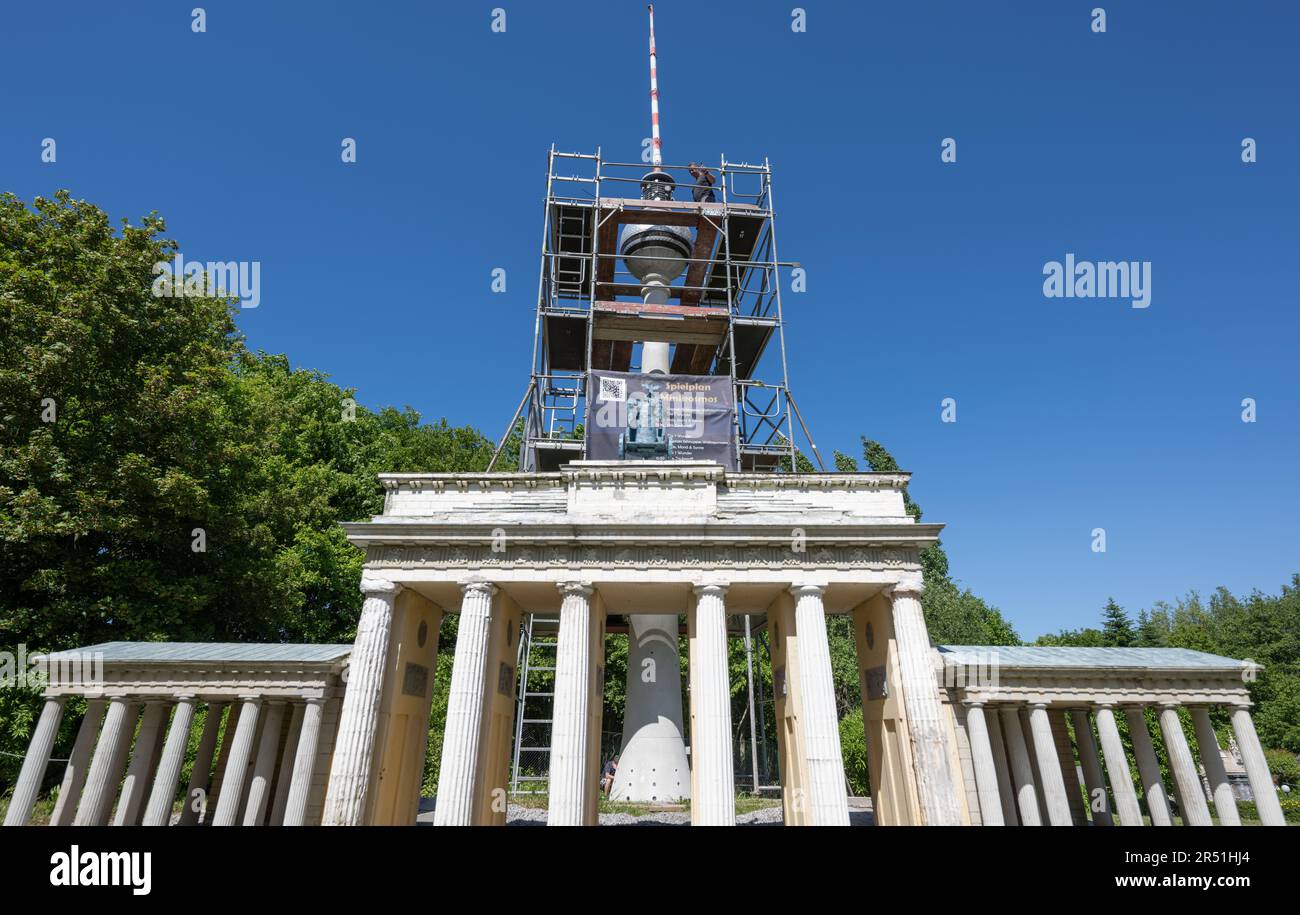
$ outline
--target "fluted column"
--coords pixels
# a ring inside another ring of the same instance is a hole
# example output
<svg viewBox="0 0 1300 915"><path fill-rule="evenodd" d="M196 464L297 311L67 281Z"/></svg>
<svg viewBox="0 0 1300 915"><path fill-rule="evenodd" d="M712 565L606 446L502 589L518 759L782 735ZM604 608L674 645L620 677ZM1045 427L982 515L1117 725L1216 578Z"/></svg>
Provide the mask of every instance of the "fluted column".
<svg viewBox="0 0 1300 915"><path fill-rule="evenodd" d="M1037 789L1027 747L1025 741L1018 706L1008 705L1000 708L1003 735L1012 772L1021 824L1025 826L1041 826L1037 795Z"/></svg>
<svg viewBox="0 0 1300 915"><path fill-rule="evenodd" d="M89 699L61 784L58 796L50 821L51 826L71 826L77 810L98 736L100 725L104 718L108 703L103 699Z"/></svg>
<svg viewBox="0 0 1300 915"><path fill-rule="evenodd" d="M268 702L266 706L266 715L243 816L243 826L257 826L263 823L270 797L271 781L273 777L283 722L285 702Z"/></svg>
<svg viewBox="0 0 1300 915"><path fill-rule="evenodd" d="M1192 826L1210 826L1212 823L1201 782L1182 727L1176 704L1164 704L1160 707L1159 718L1172 773L1176 783L1181 804L1183 823Z"/></svg>
<svg viewBox="0 0 1300 915"><path fill-rule="evenodd" d="M306 810L316 763L321 725L324 707L324 699L307 699L304 709L303 719L295 752L291 782L283 820L284 826L301 826L305 824Z"/></svg>
<svg viewBox="0 0 1300 915"><path fill-rule="evenodd" d="M196 699L188 694L178 697L169 729L143 819L143 826L169 826L170 817L187 748Z"/></svg>
<svg viewBox="0 0 1300 915"><path fill-rule="evenodd" d="M1127 759L1115 719L1113 706L1104 704L1098 706L1095 713L1099 739L1101 744L1106 767L1122 826L1143 826L1143 819L1137 795L1133 784Z"/></svg>
<svg viewBox="0 0 1300 915"><path fill-rule="evenodd" d="M111 698L74 821L76 826L98 826L107 824L126 762L126 755L134 732L138 706L125 697Z"/></svg>
<svg viewBox="0 0 1300 915"><path fill-rule="evenodd" d="M1110 807L1110 801L1100 763L1089 717L1086 709L1071 709L1070 714L1072 719L1081 765L1083 769L1088 799L1088 810L1093 824L1099 826L1109 826L1113 825Z"/></svg>
<svg viewBox="0 0 1300 915"><path fill-rule="evenodd" d="M1192 716L1202 763L1211 791L1220 825L1229 826L1240 826L1240 817L1224 766L1218 741L1206 707L1193 705L1189 710Z"/></svg>
<svg viewBox="0 0 1300 915"><path fill-rule="evenodd" d="M986 728L991 744L1004 825L1013 826L1020 825L1016 803L1016 792L1012 777L1010 764L1003 737L997 708L993 707L985 717Z"/></svg>
<svg viewBox="0 0 1300 915"><path fill-rule="evenodd" d="M261 702L260 696L242 696L239 717L217 800L216 809L211 821L213 826L233 826L237 821L249 762L252 755L257 731Z"/></svg>
<svg viewBox="0 0 1300 915"><path fill-rule="evenodd" d="M1155 755L1143 710L1139 707L1127 707L1125 712L1129 725L1130 737L1142 782L1148 812L1153 826L1169 826L1173 825L1166 789L1162 783L1159 766Z"/></svg>
<svg viewBox="0 0 1300 915"><path fill-rule="evenodd" d="M1043 787L1049 821L1052 826L1071 826L1072 820L1059 758L1058 760L1046 703L1033 703L1030 708L1029 717L1038 768Z"/></svg>
<svg viewBox="0 0 1300 915"><path fill-rule="evenodd" d="M211 825L213 815L219 802L228 763L238 728L238 722L243 706L241 702L232 702L226 718L210 787L200 805L204 824Z"/></svg>
<svg viewBox="0 0 1300 915"><path fill-rule="evenodd" d="M64 697L48 697L44 704L7 809L4 826L15 826L26 825L35 803L46 772L63 713Z"/></svg>
<svg viewBox="0 0 1300 915"><path fill-rule="evenodd" d="M586 799L595 774L588 771L587 756L589 733L591 690L591 603L592 587L586 582L569 581L557 584L562 596L556 654L549 781L548 826L583 826Z"/></svg>
<svg viewBox="0 0 1300 915"><path fill-rule="evenodd" d="M463 593L449 695L435 812L435 826L472 825L485 696L485 674L493 598L498 589L490 582L472 581L462 584Z"/></svg>
<svg viewBox="0 0 1300 915"><path fill-rule="evenodd" d="M961 807L958 799L955 774L952 770L949 732L941 705L929 638L921 606L921 581L898 582L891 590L892 611L904 705L912 748L919 802L924 825L962 825Z"/></svg>
<svg viewBox="0 0 1300 915"><path fill-rule="evenodd" d="M302 702L296 701L291 704L290 720L275 780L275 792L267 825L277 826L282 825L291 785L291 777L296 751L296 746L300 735L304 717L305 707Z"/></svg>
<svg viewBox="0 0 1300 915"><path fill-rule="evenodd" d="M182 807L178 826L196 825L199 817L199 812L195 807L201 793L206 806L213 759L225 707L224 703L210 702L207 707L204 726Z"/></svg>
<svg viewBox="0 0 1300 915"><path fill-rule="evenodd" d="M735 825L734 771L731 738L730 694L725 602L726 584L708 583L694 589L696 601L692 616L693 640L690 666L692 681L690 685L692 706L691 763L694 770L693 782L697 796L692 798L692 825L711 826Z"/></svg>
<svg viewBox="0 0 1300 915"><path fill-rule="evenodd" d="M375 749L376 732L388 654L394 606L398 585L391 581L363 573L361 589L365 597L352 653L349 661L347 685L343 700L322 823L331 826L354 826L363 824L371 781Z"/></svg>
<svg viewBox="0 0 1300 915"><path fill-rule="evenodd" d="M966 725L976 782L982 824L986 826L1005 826L993 752L985 719L983 702L966 702Z"/></svg>
<svg viewBox="0 0 1300 915"><path fill-rule="evenodd" d="M1233 707L1232 720L1234 732L1262 824L1268 826L1284 826L1285 821L1266 759L1251 717L1248 705L1242 704Z"/></svg>
<svg viewBox="0 0 1300 915"><path fill-rule="evenodd" d="M847 794L823 599L824 586L802 585L789 589L795 600L795 625L798 641L799 704L804 726L804 746L811 821L814 825L849 826Z"/></svg>
<svg viewBox="0 0 1300 915"><path fill-rule="evenodd" d="M117 826L137 826L151 782L151 772L160 734L168 712L168 703L159 699L146 702L129 768L121 788L120 798L113 822Z"/></svg>

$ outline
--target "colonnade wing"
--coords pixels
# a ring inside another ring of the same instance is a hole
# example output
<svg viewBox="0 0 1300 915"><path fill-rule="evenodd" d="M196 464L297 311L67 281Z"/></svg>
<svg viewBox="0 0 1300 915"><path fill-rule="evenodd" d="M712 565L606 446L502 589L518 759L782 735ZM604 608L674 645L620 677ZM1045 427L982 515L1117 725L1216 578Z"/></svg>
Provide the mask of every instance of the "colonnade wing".
<svg viewBox="0 0 1300 915"><path fill-rule="evenodd" d="M1253 800L1263 825L1284 825L1283 814L1251 716L1248 689L1258 668L1252 663L1185 649L1087 648L1024 646L938 646L939 675L946 706L969 752L967 791L980 822L990 825L1173 825L1241 825L1236 800ZM1170 780L1164 781L1154 748L1158 740L1169 763ZM1212 720L1216 716L1230 735L1230 747L1222 747ZM1125 748L1116 716L1123 716L1131 750ZM1192 753L1187 724L1192 724L1197 752ZM997 719L1003 726L994 734L988 722ZM1130 771L1134 766L1141 777L1136 785ZM1007 803L1008 790L1015 794L1015 803Z"/></svg>

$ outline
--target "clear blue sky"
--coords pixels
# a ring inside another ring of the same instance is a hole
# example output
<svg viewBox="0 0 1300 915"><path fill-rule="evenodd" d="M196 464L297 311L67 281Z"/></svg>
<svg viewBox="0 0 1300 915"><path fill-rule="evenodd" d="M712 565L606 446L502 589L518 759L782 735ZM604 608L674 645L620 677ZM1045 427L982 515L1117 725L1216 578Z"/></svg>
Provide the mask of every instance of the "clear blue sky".
<svg viewBox="0 0 1300 915"><path fill-rule="evenodd" d="M807 266L808 293L785 297L792 385L822 450L856 453L860 433L883 441L914 475L912 492L930 520L942 522L955 576L1007 614L1024 636L1095 623L1109 594L1132 612L1193 589L1276 590L1300 567L1300 398L1297 394L1300 6L1282 2L806 2L807 33L791 32L791 2L662 3L656 9L666 159L772 159L782 256ZM643 2L302 3L208 1L206 34L191 33L189 10L203 2L44 2L2 7L0 187L28 199L65 187L122 218L158 209L190 258L262 262L262 307L239 316L250 343L359 387L362 403L404 405L497 435L523 392L530 356L546 150L551 145L633 161L648 130ZM1045 299L1042 266L1070 251L1082 260L1151 260L1154 296L1145 311L1115 299ZM358 164L340 162L341 138L358 139ZM508 294L489 292L492 268L507 269ZM1107 34L1091 33L1089 10L1106 7ZM957 139L958 163L940 163L942 138ZM1242 398L1257 398L1258 423L1240 421ZM58 162L40 163L42 138L57 139ZM1259 162L1241 163L1242 138L1257 139ZM940 423L942 398L957 399L958 422ZM507 8L506 33L489 30L493 6ZM1106 528L1108 552L1091 552L1091 530Z"/></svg>

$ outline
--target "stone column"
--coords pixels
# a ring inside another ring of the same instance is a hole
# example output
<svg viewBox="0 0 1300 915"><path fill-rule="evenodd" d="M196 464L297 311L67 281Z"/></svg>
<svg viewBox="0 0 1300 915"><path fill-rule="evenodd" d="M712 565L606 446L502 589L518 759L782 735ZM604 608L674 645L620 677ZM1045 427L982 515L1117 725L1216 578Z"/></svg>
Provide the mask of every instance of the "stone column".
<svg viewBox="0 0 1300 915"><path fill-rule="evenodd" d="M823 599L824 586L802 585L789 589L795 601L795 629L798 640L799 707L803 717L805 758L811 819L815 826L850 826L846 786ZM730 693L728 676L728 710Z"/></svg>
<svg viewBox="0 0 1300 915"><path fill-rule="evenodd" d="M1010 765L1003 738L997 708L993 707L985 717L986 729L990 739L997 778L998 790L1004 824L1010 826L1020 825L1016 804L1016 793L1011 773Z"/></svg>
<svg viewBox="0 0 1300 915"><path fill-rule="evenodd" d="M106 699L90 699L69 759L50 821L50 826L64 826L71 825L76 813L93 751L96 743L100 724L104 717L107 706Z"/></svg>
<svg viewBox="0 0 1300 915"><path fill-rule="evenodd" d="M1110 801L1100 763L1089 717L1086 709L1071 709L1070 711L1086 787L1088 799L1087 807L1093 824L1097 826L1113 826L1113 820L1111 814Z"/></svg>
<svg viewBox="0 0 1300 915"><path fill-rule="evenodd" d="M1240 826L1240 817L1222 759L1217 738L1205 706L1190 706L1203 767L1209 783L1220 825L1229 826Z"/></svg>
<svg viewBox="0 0 1300 915"><path fill-rule="evenodd" d="M220 800L220 796L231 751L238 728L238 721L243 705L238 702L232 702L226 718L210 786L203 800L201 813L204 825L211 825L213 815Z"/></svg>
<svg viewBox="0 0 1300 915"><path fill-rule="evenodd" d="M211 821L213 826L233 826L237 821L247 770L256 736L261 703L260 697L254 696L241 697L242 706L218 796L216 809Z"/></svg>
<svg viewBox="0 0 1300 915"><path fill-rule="evenodd" d="M285 709L285 702L267 702L265 723L263 727L243 817L243 826L262 826L270 798L271 782L274 775L277 751L279 747Z"/></svg>
<svg viewBox="0 0 1300 915"><path fill-rule="evenodd" d="M1212 823L1201 782L1182 727L1176 704L1163 704L1160 708L1159 718L1172 773L1177 785L1184 824L1192 826L1210 826Z"/></svg>
<svg viewBox="0 0 1300 915"><path fill-rule="evenodd" d="M982 824L988 826L1005 826L994 758L984 714L984 703L980 701L966 702L966 723L977 787Z"/></svg>
<svg viewBox="0 0 1300 915"><path fill-rule="evenodd" d="M365 596L357 634L349 663L347 684L338 728L323 817L323 825L338 826L363 825L372 776L377 728L383 687L384 672L387 665L394 606L399 586L391 581L363 573L361 589Z"/></svg>
<svg viewBox="0 0 1300 915"><path fill-rule="evenodd" d="M302 724L295 752L291 782L283 820L285 826L305 826L306 812L315 767L325 700L315 698L306 700Z"/></svg>
<svg viewBox="0 0 1300 915"><path fill-rule="evenodd" d="M194 808L200 792L204 794L204 804L207 804L207 794L211 777L212 763L224 710L226 704L217 702L209 702L207 707L204 726L182 808L179 821L180 826L194 825L198 822L199 812Z"/></svg>
<svg viewBox="0 0 1300 915"><path fill-rule="evenodd" d="M118 826L134 826L139 824L139 819L151 781L150 777L155 753L163 724L166 720L168 709L167 701L151 700L146 703L130 765L121 788L120 798L113 823Z"/></svg>
<svg viewBox="0 0 1300 915"><path fill-rule="evenodd" d="M168 826L188 743L195 705L195 696L183 695L177 699L171 723L143 819L143 826Z"/></svg>
<svg viewBox="0 0 1300 915"><path fill-rule="evenodd" d="M462 583L463 594L449 696L435 812L435 826L472 825L485 697L485 672L490 633L493 599L498 589L491 583L480 581Z"/></svg>
<svg viewBox="0 0 1300 915"><path fill-rule="evenodd" d="M556 651L549 781L548 826L583 826L586 801L596 774L588 771L587 756L589 733L592 670L591 661L592 587L586 582L568 581L556 585L563 594Z"/></svg>
<svg viewBox="0 0 1300 915"><path fill-rule="evenodd" d="M1282 826L1286 825L1270 772L1247 705L1241 704L1233 707L1232 722L1235 735L1262 824L1268 826Z"/></svg>
<svg viewBox="0 0 1300 915"><path fill-rule="evenodd" d="M1095 716L1106 767L1122 826L1143 826L1143 819L1139 803L1132 781L1127 759L1114 716L1113 706L1105 704L1097 707Z"/></svg>
<svg viewBox="0 0 1300 915"><path fill-rule="evenodd" d="M1169 826L1173 825L1167 794L1162 782L1158 764L1151 741L1142 707L1127 707L1125 713L1129 724L1130 736L1143 785L1148 812L1153 826Z"/></svg>
<svg viewBox="0 0 1300 915"><path fill-rule="evenodd" d="M74 821L76 826L99 826L107 824L122 776L139 709L132 701L124 697L115 697L110 701Z"/></svg>
<svg viewBox="0 0 1300 915"><path fill-rule="evenodd" d="M919 803L925 825L962 825L963 821L951 761L956 755L949 746L949 733L940 700L930 642L921 607L921 581L903 581L893 586L890 593L903 700L912 747Z"/></svg>
<svg viewBox="0 0 1300 915"><path fill-rule="evenodd" d="M693 631L690 684L692 712L691 759L696 797L692 798L692 825L731 826L735 824L735 806L725 599L727 585L720 583L709 583L693 588L696 600L692 615Z"/></svg>
<svg viewBox="0 0 1300 915"><path fill-rule="evenodd" d="M4 821L4 826L17 826L26 825L36 801L44 778L62 717L64 702L64 697L47 697L45 702L17 780Z"/></svg>
<svg viewBox="0 0 1300 915"><path fill-rule="evenodd" d="M287 804L297 744L301 731L305 709L303 702L295 701L291 705L290 721L275 779L275 791L268 823L273 826L283 825L284 814Z"/></svg>
<svg viewBox="0 0 1300 915"><path fill-rule="evenodd" d="M1023 733L1018 706L1008 705L1000 708L1003 735L1015 785L1017 801L1021 824L1025 826L1041 826L1036 787L1033 771Z"/></svg>
<svg viewBox="0 0 1300 915"><path fill-rule="evenodd" d="M1068 826L1073 825L1060 762L1057 757L1047 705L1040 702L1031 705L1029 716L1040 777L1042 781L1049 821L1052 826Z"/></svg>
<svg viewBox="0 0 1300 915"><path fill-rule="evenodd" d="M1068 716L1064 710L1056 710L1048 709L1049 719L1060 770L1064 785L1071 817L1071 825L1088 825L1089 819L1084 798L1084 788L1080 781L1079 766L1076 766L1074 745L1071 739L1068 722Z"/></svg>

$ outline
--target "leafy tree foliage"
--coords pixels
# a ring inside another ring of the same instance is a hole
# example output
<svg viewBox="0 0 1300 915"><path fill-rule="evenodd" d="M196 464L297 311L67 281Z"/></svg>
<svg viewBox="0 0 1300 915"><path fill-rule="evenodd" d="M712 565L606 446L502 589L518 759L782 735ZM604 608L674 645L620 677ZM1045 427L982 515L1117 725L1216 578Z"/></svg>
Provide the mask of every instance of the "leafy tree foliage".
<svg viewBox="0 0 1300 915"><path fill-rule="evenodd" d="M378 472L482 469L493 451L491 443L474 429L423 423L411 409L371 411L320 372L292 368L286 356L249 352L235 329L232 301L200 296L153 296L153 264L171 259L176 249L156 214L115 231L103 211L62 191L52 199L38 198L30 209L13 195L0 195L0 649L40 651L114 640L351 641L360 609L361 552L348 544L337 522L369 518L383 506ZM21 754L30 730L34 695L24 690L0 690L0 750ZM19 759L0 753L0 785L11 778ZM497 467L513 467L513 451Z"/></svg>

